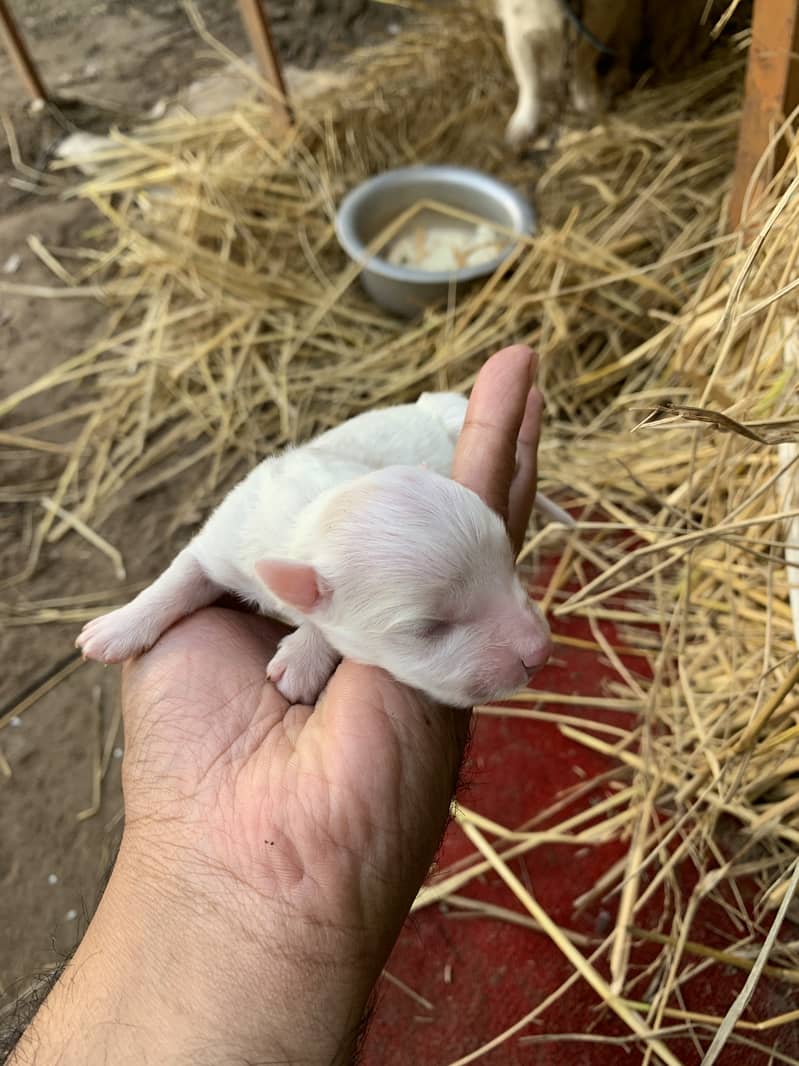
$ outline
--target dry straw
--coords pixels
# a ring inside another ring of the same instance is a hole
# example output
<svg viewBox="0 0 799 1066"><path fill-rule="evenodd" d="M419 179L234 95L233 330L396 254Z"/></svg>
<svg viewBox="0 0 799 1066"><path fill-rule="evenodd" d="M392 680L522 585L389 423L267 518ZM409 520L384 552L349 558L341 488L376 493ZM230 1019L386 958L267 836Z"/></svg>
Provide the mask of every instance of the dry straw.
<svg viewBox="0 0 799 1066"><path fill-rule="evenodd" d="M105 250L61 271L52 295L99 295L110 304L107 336L0 405L4 423L0 446L35 457L57 473L4 489L4 499L35 512L28 575L44 543L80 534L123 573L124 545L111 545L99 532L110 515L166 483L183 485L179 516L190 521L260 456L364 409L414 396L424 387L468 388L484 356L509 341L526 340L538 347L548 404L541 486L581 519L575 532L548 527L532 536L524 553L558 552L560 560L543 598L555 619L587 618L595 639L578 641L614 666L616 680L592 702L558 693L528 693L511 714L557 722L565 735L615 759L605 801L564 821L562 801L531 827L503 827L462 809L457 820L476 849L471 858L440 872L415 905L475 906L459 893L480 873L494 868L517 896L522 911L509 917L544 930L576 966L570 982L586 979L643 1049L643 1061L674 1062L670 1039L690 1033L713 1062L726 1041L757 1042L799 1018L799 1013L755 1017L740 999L724 1020L691 1011L687 977L728 964L748 973L747 998L759 980L799 981L796 946L766 939L783 921L796 881L794 857L799 837L799 718L796 595L789 590L798 554L799 498L793 491L799 434L796 346L799 203L790 157L755 225L767 224L753 254L724 229L724 203L735 150L743 63L728 47L679 83L634 94L600 127L562 126L557 144L528 161L513 160L501 143L514 92L495 25L464 8L455 35L431 16L389 45L357 55L335 93L298 102L296 128L283 130L263 103L249 102L214 118L172 117L116 142L95 161L96 174L77 191L104 216ZM369 304L334 239L333 214L342 194L370 173L415 161L453 161L483 168L535 195L542 226L492 279L410 324L394 321ZM616 905L618 921L605 942L596 944L556 925L512 872L511 859L540 847L591 846L623 836L630 850L578 905ZM24 605L12 587L4 613L10 624L91 614L98 599ZM706 898L724 906L736 937L728 945L697 943L692 921ZM662 889L670 903L665 929L640 929L646 905ZM638 942L657 946L648 989L629 961ZM688 858L700 874L693 893L681 900L675 871ZM32 419L25 402L39 393L49 397L55 414ZM519 1034L563 989L491 1043ZM742 905L744 883L757 886L755 911ZM716 830L728 822L739 830L731 847ZM617 711L614 726L591 717ZM598 782L586 782L570 798L586 795Z"/></svg>

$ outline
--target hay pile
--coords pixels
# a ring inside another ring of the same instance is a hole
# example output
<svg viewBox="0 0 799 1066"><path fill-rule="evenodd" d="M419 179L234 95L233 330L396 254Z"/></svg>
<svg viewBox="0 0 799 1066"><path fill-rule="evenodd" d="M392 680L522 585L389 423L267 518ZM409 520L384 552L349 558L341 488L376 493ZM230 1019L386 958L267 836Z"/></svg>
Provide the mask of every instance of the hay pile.
<svg viewBox="0 0 799 1066"><path fill-rule="evenodd" d="M34 567L41 544L74 530L91 537L111 513L180 474L188 477L183 517L192 518L263 454L377 404L399 401L429 387L468 388L487 353L523 338L538 347L550 415L542 453L542 488L581 517L576 532L544 528L528 542L527 556L557 551L562 557L543 599L555 617L583 616L619 678L604 703L628 714L629 730L563 719L563 732L619 759L616 796L580 823L512 837L465 809L456 812L480 859L443 873L416 906L446 898L491 864L617 1015L665 1062L677 1061L657 1033L668 1019L706 1026L680 999L685 960L743 968L757 981L799 876L794 856L799 834L799 702L795 695L799 617L789 594L786 540L799 542L794 466L799 438L796 259L799 252L799 200L791 183L753 256L724 231L724 200L734 155L743 66L737 53L724 51L680 83L631 95L603 127L561 127L559 143L532 162L511 159L501 142L514 93L495 26L464 8L454 35L433 17L388 46L360 54L335 95L303 103L295 129L282 131L265 105L249 102L220 117L158 122L97 158L98 174L79 190L107 219L110 249L76 273L53 261L63 283L98 294L112 306L108 334L101 342L1 405L7 447L42 448L55 425L72 433L69 455L47 489L52 505L39 525L26 572ZM344 191L379 169L418 161L467 163L534 193L542 227L488 283L409 325L386 317L365 299L335 241L332 214ZM560 835L588 844L621 833L631 840L628 855L595 890L619 902L618 927L589 963L506 867L508 848L527 851ZM738 914L739 938L722 952L691 942L691 920L703 899L731 893L745 877L759 886L757 915ZM703 876L660 934L633 932L639 911L687 855ZM659 976L645 1003L627 979L632 941L660 937ZM792 1017L741 1021L742 1001L721 1027L709 1064L727 1039L783 1025ZM16 413L30 395L67 396L58 414L32 424ZM766 974L799 982L797 951L775 946ZM743 831L737 853L723 853L715 829L729 815ZM606 621L649 669L634 672L607 637ZM558 693L528 695L527 704L559 702ZM27 616L8 606L6 620L23 625Z"/></svg>
<svg viewBox="0 0 799 1066"><path fill-rule="evenodd" d="M106 216L112 247L79 272L58 268L64 282L107 298L115 310L107 338L29 389L0 403L0 417L7 416L33 391L81 381L80 432L65 476L55 488L54 502L95 525L134 497L193 469L211 495L266 452L376 404L411 396L428 384L467 387L486 352L510 339L529 338L542 350L551 405L575 414L571 383L577 373L603 370L596 386L582 389L581 416L601 409L601 393L624 373L606 367L648 335L646 310L679 311L706 265L716 231L718 191L729 169L738 89L737 70L724 62L686 84L634 102L611 127L576 136L534 187L540 168L512 161L502 146L503 120L514 98L496 29L476 13L462 12L456 41L435 19L393 45L356 57L353 77L336 93L306 105L296 131L283 136L268 108L252 103L217 118L158 122L97 159L101 173L79 191ZM536 195L545 228L539 240L519 248L514 262L484 288L412 326L385 317L361 294L333 236L333 215L341 195L369 173L413 161L453 161L480 167ZM676 115L667 126L656 122L663 112ZM44 524L51 531L64 529L52 516Z"/></svg>

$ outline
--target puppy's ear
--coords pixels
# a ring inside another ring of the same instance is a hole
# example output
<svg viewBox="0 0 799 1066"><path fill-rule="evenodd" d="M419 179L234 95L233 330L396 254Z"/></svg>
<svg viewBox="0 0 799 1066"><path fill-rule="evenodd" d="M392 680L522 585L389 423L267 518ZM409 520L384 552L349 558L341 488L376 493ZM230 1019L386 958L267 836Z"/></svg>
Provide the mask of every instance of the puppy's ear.
<svg viewBox="0 0 799 1066"><path fill-rule="evenodd" d="M314 567L304 564L276 559L262 559L255 564L256 573L267 588L280 601L305 613L310 613L325 605L332 595L332 589L321 577Z"/></svg>

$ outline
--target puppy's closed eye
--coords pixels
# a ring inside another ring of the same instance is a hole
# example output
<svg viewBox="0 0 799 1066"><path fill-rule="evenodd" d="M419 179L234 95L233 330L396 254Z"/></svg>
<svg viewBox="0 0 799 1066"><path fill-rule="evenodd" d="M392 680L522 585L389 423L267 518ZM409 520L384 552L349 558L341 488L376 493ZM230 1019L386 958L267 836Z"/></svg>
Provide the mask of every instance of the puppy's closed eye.
<svg viewBox="0 0 799 1066"><path fill-rule="evenodd" d="M447 635L451 630L453 626L452 622L444 620L427 619L419 623L417 632L420 637L424 639L440 639Z"/></svg>

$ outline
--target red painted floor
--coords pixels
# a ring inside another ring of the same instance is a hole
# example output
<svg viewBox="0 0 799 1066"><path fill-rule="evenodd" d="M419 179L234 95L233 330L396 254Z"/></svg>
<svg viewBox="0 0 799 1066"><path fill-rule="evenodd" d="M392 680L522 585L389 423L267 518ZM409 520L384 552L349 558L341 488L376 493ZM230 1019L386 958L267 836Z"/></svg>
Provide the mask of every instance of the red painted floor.
<svg viewBox="0 0 799 1066"><path fill-rule="evenodd" d="M405 991L383 980L364 1048L363 1066L446 1066L476 1049L522 1018L572 974L571 965L545 935L502 922L434 905L409 918L387 968L432 1005L432 1011L413 1000ZM564 789L612 768L613 763L564 738L555 726L516 719L480 717L466 769L463 804L509 828L517 828L550 805ZM642 1062L640 1046L630 1043L609 1045L560 1039L530 1042L530 1037L593 1032L625 1038L628 1032L580 979L541 1018L477 1060L485 1066L583 1066ZM563 846L539 848L510 865L557 921L589 935L606 934L615 923L617 898L601 901L577 917L572 904L625 850L624 843L586 849ZM599 694L612 671L601 665L597 653L556 646L557 662L536 677L536 688L564 693ZM692 1010L723 1016L745 980L744 974L715 966L686 987L686 1001ZM745 1018L769 1016L799 1008L799 990L762 980ZM462 894L523 912L521 905L493 872L463 888ZM705 910L692 928L691 938L722 947L728 920L720 907ZM799 1026L746 1035L799 1058ZM762 1050L728 1045L717 1061L722 1066L765 1066L770 1057ZM450 825L439 861L442 867L473 851L457 825ZM669 1039L669 1047L686 1066L701 1063L702 1050L686 1039ZM657 930L665 902L656 899L639 924ZM555 628L561 633L592 639L587 626L578 620ZM603 784L570 808L576 811L613 791ZM695 883L692 867L684 867L678 877L686 895ZM631 972L639 972L655 952L636 954ZM599 712L568 708L573 715L597 719ZM650 977L644 976L639 994L644 998ZM628 665L640 671L641 659L630 659ZM702 1041L706 1049L713 1035L710 1029ZM785 926L792 937L799 935L795 927Z"/></svg>

